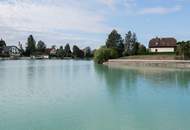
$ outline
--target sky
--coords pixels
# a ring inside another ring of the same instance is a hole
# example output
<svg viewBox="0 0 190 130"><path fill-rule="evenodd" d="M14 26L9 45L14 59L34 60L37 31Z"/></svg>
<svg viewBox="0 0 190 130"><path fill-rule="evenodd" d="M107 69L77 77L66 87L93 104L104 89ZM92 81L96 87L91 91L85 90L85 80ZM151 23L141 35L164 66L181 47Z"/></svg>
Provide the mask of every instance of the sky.
<svg viewBox="0 0 190 130"><path fill-rule="evenodd" d="M104 44L108 35L114 28L124 37L126 33L130 30L137 34L138 41L143 44L148 45L149 40L154 37L175 37L178 41L183 40L190 40L190 0L0 0L0 37L4 39L8 45L17 45L19 41L23 44L25 44L28 36L32 34L37 41L40 40L44 41L49 47L54 44L58 46L68 43L72 45L76 44L80 47L84 47L89 46L93 48L96 48Z"/></svg>

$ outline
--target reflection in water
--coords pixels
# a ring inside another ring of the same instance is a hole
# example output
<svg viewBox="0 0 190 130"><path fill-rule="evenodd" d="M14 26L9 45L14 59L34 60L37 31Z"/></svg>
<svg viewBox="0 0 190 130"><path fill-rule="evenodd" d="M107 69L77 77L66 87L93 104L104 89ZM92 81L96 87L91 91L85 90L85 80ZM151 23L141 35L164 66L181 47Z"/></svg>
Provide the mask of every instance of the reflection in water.
<svg viewBox="0 0 190 130"><path fill-rule="evenodd" d="M181 69L177 70L173 69L156 69L152 68L148 69L142 68L138 68L140 69L135 69L137 70L139 75L144 77L144 79L150 82L156 86L161 87L167 86L170 87L188 88L189 88L190 84L190 80L189 79L190 75L190 71L188 70Z"/></svg>
<svg viewBox="0 0 190 130"><path fill-rule="evenodd" d="M134 70L117 69L113 68L109 68L109 67L96 64L94 65L97 73L101 79L105 80L105 81L107 85L106 85L111 92L114 93L115 93L121 89L126 89L127 91L134 90L137 85L137 78L138 80L137 72Z"/></svg>
<svg viewBox="0 0 190 130"><path fill-rule="evenodd" d="M190 108L189 101L190 103L189 79L190 71L182 70L177 70L134 68L111 67L94 64L93 61L53 60L41 61L4 61L0 62L0 126L0 130L54 130L120 130L161 130L165 129L170 130L186 130L190 127L189 120L190 122L189 112Z"/></svg>
<svg viewBox="0 0 190 130"><path fill-rule="evenodd" d="M137 87L138 78L140 80L146 80L146 82L150 82L151 86L165 87L164 86L170 87L189 88L190 86L190 70L181 69L179 70L174 69L156 68L135 68L137 67L132 68L124 66L104 66L95 64L95 68L100 77L104 79L105 80L107 85L109 86L111 90L115 91L120 87L121 87L122 82L128 88L132 88Z"/></svg>

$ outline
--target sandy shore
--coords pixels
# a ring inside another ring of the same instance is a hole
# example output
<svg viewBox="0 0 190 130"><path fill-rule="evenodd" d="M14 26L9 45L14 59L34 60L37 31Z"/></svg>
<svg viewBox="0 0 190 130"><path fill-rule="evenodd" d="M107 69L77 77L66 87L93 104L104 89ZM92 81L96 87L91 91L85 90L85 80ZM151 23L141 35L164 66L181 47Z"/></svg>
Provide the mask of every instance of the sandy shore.
<svg viewBox="0 0 190 130"><path fill-rule="evenodd" d="M103 63L106 65L117 65L137 67L159 67L164 68L162 67L167 68L182 68L186 69L189 68L190 70L190 60L148 60L132 59L111 59L113 60L108 60L110 61Z"/></svg>

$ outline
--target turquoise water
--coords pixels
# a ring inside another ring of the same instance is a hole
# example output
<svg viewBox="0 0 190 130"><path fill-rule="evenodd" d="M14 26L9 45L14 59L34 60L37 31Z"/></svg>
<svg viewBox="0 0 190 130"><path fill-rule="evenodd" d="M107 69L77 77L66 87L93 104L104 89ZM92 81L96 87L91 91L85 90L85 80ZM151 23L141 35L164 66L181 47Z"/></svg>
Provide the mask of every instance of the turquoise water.
<svg viewBox="0 0 190 130"><path fill-rule="evenodd" d="M70 60L62 61L63 60L35 61L0 61L0 130L190 130L190 71L184 70L149 69L141 68L136 69L132 68L114 68L101 65L96 65L91 61L74 61Z"/></svg>

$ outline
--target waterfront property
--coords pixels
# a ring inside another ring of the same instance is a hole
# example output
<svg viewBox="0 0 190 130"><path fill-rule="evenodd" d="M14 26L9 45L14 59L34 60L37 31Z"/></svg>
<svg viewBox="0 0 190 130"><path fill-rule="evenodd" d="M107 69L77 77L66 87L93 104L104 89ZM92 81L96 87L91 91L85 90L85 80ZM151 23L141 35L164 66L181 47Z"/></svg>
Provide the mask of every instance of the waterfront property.
<svg viewBox="0 0 190 130"><path fill-rule="evenodd" d="M2 54L5 54L6 56L6 54L10 56L17 57L21 55L21 53L18 47L14 46L5 46L2 51Z"/></svg>
<svg viewBox="0 0 190 130"><path fill-rule="evenodd" d="M33 55L29 58L34 59L39 59L37 60L42 59L49 59L49 55Z"/></svg>
<svg viewBox="0 0 190 130"><path fill-rule="evenodd" d="M177 46L177 40L174 38L160 38L156 37L158 38L154 38L150 40L149 44L149 48L150 52L175 52L175 50Z"/></svg>

